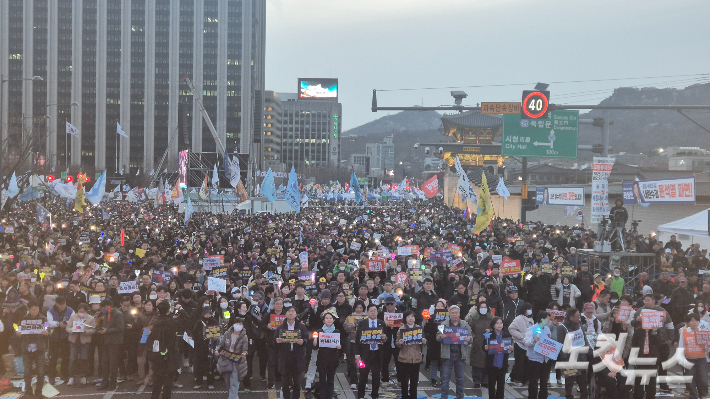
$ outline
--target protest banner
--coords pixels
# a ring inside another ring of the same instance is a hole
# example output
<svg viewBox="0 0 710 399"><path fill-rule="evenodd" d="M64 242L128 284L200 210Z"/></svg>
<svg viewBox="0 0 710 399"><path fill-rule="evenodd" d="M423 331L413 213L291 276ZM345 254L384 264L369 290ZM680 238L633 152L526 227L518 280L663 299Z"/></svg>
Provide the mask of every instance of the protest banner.
<svg viewBox="0 0 710 399"><path fill-rule="evenodd" d="M154 269L152 276L152 282L158 284L163 284L168 285L172 279L173 275L172 271L168 270L163 271L155 270Z"/></svg>
<svg viewBox="0 0 710 399"><path fill-rule="evenodd" d="M283 343L296 343L297 339L301 339L299 330L291 331L290 331L285 330L281 332L281 336L280 337L283 341Z"/></svg>
<svg viewBox="0 0 710 399"><path fill-rule="evenodd" d="M413 345L422 344L423 333L423 329L420 327L416 327L414 328L409 328L399 329L402 333L402 338L404 345Z"/></svg>
<svg viewBox="0 0 710 399"><path fill-rule="evenodd" d="M618 312L617 316L616 321L620 323L623 322L628 321L629 318L633 310L632 306L628 305L621 305Z"/></svg>
<svg viewBox="0 0 710 399"><path fill-rule="evenodd" d="M318 343L319 347L328 348L337 348L340 344L340 333L330 333L320 332L318 338Z"/></svg>
<svg viewBox="0 0 710 399"><path fill-rule="evenodd" d="M563 322L566 315L566 311L558 310L546 309L546 312L549 314L550 318L557 322Z"/></svg>
<svg viewBox="0 0 710 399"><path fill-rule="evenodd" d="M353 242L350 242L350 249L357 251L360 250L361 246L361 243L355 241L351 241Z"/></svg>
<svg viewBox="0 0 710 399"><path fill-rule="evenodd" d="M491 256L492 259L495 264L499 264L500 265L503 259L503 255L495 255L495 254Z"/></svg>
<svg viewBox="0 0 710 399"><path fill-rule="evenodd" d="M308 253L307 251L303 251L299 253L299 259L300 263L308 263Z"/></svg>
<svg viewBox="0 0 710 399"><path fill-rule="evenodd" d="M519 260L514 260L506 256L504 256L500 265L500 275L509 275L520 274L521 270L521 265Z"/></svg>
<svg viewBox="0 0 710 399"><path fill-rule="evenodd" d="M119 294L129 294L138 291L138 285L137 281L133 280L135 281L123 281L119 282L118 293Z"/></svg>
<svg viewBox="0 0 710 399"><path fill-rule="evenodd" d="M500 344L495 340L489 340L488 344L489 348L488 350L488 354L506 353L510 353L509 348L512 344L512 338L502 338Z"/></svg>
<svg viewBox="0 0 710 399"><path fill-rule="evenodd" d="M208 257L207 258L203 258L203 263L202 265L205 270L209 271L216 267L220 265L220 258Z"/></svg>
<svg viewBox="0 0 710 399"><path fill-rule="evenodd" d="M556 361L564 345L548 337L543 337L541 336L539 341L536 342L534 348L534 352L541 354Z"/></svg>
<svg viewBox="0 0 710 399"><path fill-rule="evenodd" d="M21 320L19 327L19 331L22 335L29 334L41 334L45 329L45 323L40 319L32 319L28 320Z"/></svg>
<svg viewBox="0 0 710 399"><path fill-rule="evenodd" d="M226 280L219 278L212 277L208 277L208 283L207 290L209 291L222 292L226 292Z"/></svg>
<svg viewBox="0 0 710 399"><path fill-rule="evenodd" d="M592 177L591 216L591 223L600 223L602 219L607 218L610 212L610 208L608 199L609 195L609 190L608 179L611 173L615 160L613 157L593 157Z"/></svg>
<svg viewBox="0 0 710 399"><path fill-rule="evenodd" d="M347 317L347 322L352 325L357 326L358 323L362 320L368 317L366 316L354 316L352 315Z"/></svg>
<svg viewBox="0 0 710 399"><path fill-rule="evenodd" d="M400 272L395 275L395 284L397 284L402 283L405 287L408 283L408 276L406 272Z"/></svg>
<svg viewBox="0 0 710 399"><path fill-rule="evenodd" d="M631 181L622 183L623 198L624 205L645 204L655 203L659 204L663 203L682 204L696 204L695 176L687 177L662 179Z"/></svg>
<svg viewBox="0 0 710 399"><path fill-rule="evenodd" d="M384 316L385 325L388 327L394 328L398 328L402 326L403 320L403 313L392 313L386 312L385 311Z"/></svg>
<svg viewBox="0 0 710 399"><path fill-rule="evenodd" d="M619 372L624 366L624 362L621 354L617 348L612 345L605 353L601 353L600 356L602 360L609 370L613 372Z"/></svg>
<svg viewBox="0 0 710 399"><path fill-rule="evenodd" d="M561 267L561 275L566 276L573 276L575 273L574 269L572 266L566 265Z"/></svg>
<svg viewBox="0 0 710 399"><path fill-rule="evenodd" d="M442 335L443 338L442 341L443 344L452 344L459 345L466 344L465 337L469 337L468 329L463 327L444 327Z"/></svg>
<svg viewBox="0 0 710 399"><path fill-rule="evenodd" d="M450 268L450 272L454 273L464 269L464 264L462 259L461 258L457 258L452 261Z"/></svg>
<svg viewBox="0 0 710 399"><path fill-rule="evenodd" d="M373 344L382 344L386 338L384 334L382 329L367 329L361 331L360 342L362 344L368 345Z"/></svg>
<svg viewBox="0 0 710 399"><path fill-rule="evenodd" d="M282 325L286 317L285 315L281 315L271 314L270 317L269 329L274 330L281 325Z"/></svg>
<svg viewBox="0 0 710 399"><path fill-rule="evenodd" d="M685 357L689 359L694 359L705 358L705 346L697 344L696 332L690 332L687 328L683 328L682 332L683 336L683 340L685 353Z"/></svg>
<svg viewBox="0 0 710 399"><path fill-rule="evenodd" d="M299 271L297 274L297 279L302 282L307 287L309 287L315 284L315 278L316 272L314 271Z"/></svg>
<svg viewBox="0 0 710 399"><path fill-rule="evenodd" d="M651 329L662 328L665 318L665 312L661 311L656 311L643 309L641 312L642 322L642 329Z"/></svg>
<svg viewBox="0 0 710 399"><path fill-rule="evenodd" d="M547 263L541 265L541 271L545 274L552 274L553 272L553 267L551 264Z"/></svg>
<svg viewBox="0 0 710 399"><path fill-rule="evenodd" d="M409 248L410 254L411 255L419 255L419 246L417 245L408 245L405 247Z"/></svg>
<svg viewBox="0 0 710 399"><path fill-rule="evenodd" d="M246 281L247 280L251 277L252 273L253 272L249 269L245 270L239 270L239 274L242 279L242 280ZM299 265L298 270L300 270L300 266Z"/></svg>
<svg viewBox="0 0 710 399"><path fill-rule="evenodd" d="M367 262L368 271L371 272L380 272L385 270L385 260L379 259L368 259Z"/></svg>
<svg viewBox="0 0 710 399"><path fill-rule="evenodd" d="M438 324L440 324L445 321L449 319L449 311L447 310L436 310L435 313L434 322Z"/></svg>
<svg viewBox="0 0 710 399"><path fill-rule="evenodd" d="M215 278L225 279L225 281L228 277L228 268L226 267L217 267L211 270L211 276Z"/></svg>
<svg viewBox="0 0 710 399"><path fill-rule="evenodd" d="M420 269L411 269L408 271L409 277L409 279L413 281L417 281L421 280L422 276L422 270Z"/></svg>
<svg viewBox="0 0 710 399"><path fill-rule="evenodd" d="M536 205L550 205L573 206L579 206L583 207L585 199L583 186L575 187L542 187L538 186L536 189Z"/></svg>
<svg viewBox="0 0 710 399"><path fill-rule="evenodd" d="M411 255L411 249L408 247L397 247L397 255L400 256L406 256Z"/></svg>
<svg viewBox="0 0 710 399"><path fill-rule="evenodd" d="M226 359L236 363L237 362L242 358L242 355L231 352L225 349L223 349L219 351L219 353L220 357L224 357Z"/></svg>

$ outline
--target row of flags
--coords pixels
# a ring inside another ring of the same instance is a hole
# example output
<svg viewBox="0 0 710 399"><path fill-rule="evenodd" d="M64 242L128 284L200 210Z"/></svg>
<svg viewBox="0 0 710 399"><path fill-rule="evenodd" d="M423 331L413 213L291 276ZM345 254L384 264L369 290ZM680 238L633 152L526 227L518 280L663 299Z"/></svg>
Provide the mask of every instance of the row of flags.
<svg viewBox="0 0 710 399"><path fill-rule="evenodd" d="M78 129L73 125L67 121L66 122L66 133L78 137L80 136L80 133ZM123 137L128 138L127 134L125 132L121 127L119 122L117 122L117 127L116 132Z"/></svg>

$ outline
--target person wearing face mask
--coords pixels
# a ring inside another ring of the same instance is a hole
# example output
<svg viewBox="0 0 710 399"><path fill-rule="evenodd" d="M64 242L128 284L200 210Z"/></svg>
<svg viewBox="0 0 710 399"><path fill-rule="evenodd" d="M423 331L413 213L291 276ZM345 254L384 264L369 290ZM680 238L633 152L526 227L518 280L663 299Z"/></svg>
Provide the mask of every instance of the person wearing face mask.
<svg viewBox="0 0 710 399"><path fill-rule="evenodd" d="M192 337L194 340L194 361L195 365L194 369L195 385L193 389L197 390L202 389L203 380L203 376L207 375L208 390L214 390L214 376L211 370L209 359L211 342L214 338L209 338L205 337L205 333L208 328L214 327L218 327L218 322L213 316L210 307L204 307L199 310L201 314L200 320L197 321L192 330Z"/></svg>
<svg viewBox="0 0 710 399"><path fill-rule="evenodd" d="M251 343L247 357L248 371L243 381L245 388L251 389L251 380L253 369L253 358L256 353L259 359L259 369L262 382L267 382L266 372L268 360L268 354L264 337L266 333L263 328L262 321L269 310L268 304L265 301L265 296L263 292L256 290L252 296L255 302L250 308L246 317L251 325L247 333L249 335Z"/></svg>
<svg viewBox="0 0 710 399"><path fill-rule="evenodd" d="M559 293L557 300L558 305L562 306L566 305L570 307L575 307L576 304L581 295L581 292L576 285L571 283L569 276L562 276L562 278L558 280L556 284L556 288Z"/></svg>
<svg viewBox="0 0 710 399"><path fill-rule="evenodd" d="M217 318L222 331L226 331L233 323L233 309L231 309L229 301L227 297L220 297L218 301Z"/></svg>
<svg viewBox="0 0 710 399"><path fill-rule="evenodd" d="M551 338L551 333L549 327L550 321L549 314L545 311L539 311L535 318L536 323L527 329L524 341L526 348L526 354L528 361L529 378L528 395L528 399L544 399L548 397L548 386L547 382L550 376L551 365L550 358L534 351L534 345L543 338Z"/></svg>
<svg viewBox="0 0 710 399"><path fill-rule="evenodd" d="M85 387L87 384L86 376L87 370L87 363L90 343L95 330L95 321L93 317L88 314L89 306L85 303L77 305L77 312L73 313L69 319L66 326L66 330L69 335L68 338L70 345L70 356L71 360L70 367L70 377L67 385L71 386L75 384L75 378L80 378L80 386Z"/></svg>
<svg viewBox="0 0 710 399"><path fill-rule="evenodd" d="M471 346L470 356L472 369L472 379L475 389L488 386L488 376L486 372L486 354L482 348L485 340L483 335L490 326L493 316L491 311L490 313L487 302L483 302L478 305L478 309L471 309L465 319L472 331L473 335L473 340Z"/></svg>
<svg viewBox="0 0 710 399"><path fill-rule="evenodd" d="M511 381L519 387L527 386L529 377L528 362L526 354L527 347L524 341L527 329L534 324L532 316L532 305L528 303L524 303L519 309L517 315L508 328L514 343L514 357L515 361L510 375Z"/></svg>
<svg viewBox="0 0 710 399"><path fill-rule="evenodd" d="M616 266L613 270L612 276L608 278L606 282L606 286L612 291L618 292L619 297L623 294L623 290L625 285L625 281L623 277L621 277L621 271L620 267Z"/></svg>
<svg viewBox="0 0 710 399"><path fill-rule="evenodd" d="M696 303L695 312L701 317L700 322L700 328L704 330L710 330L710 313L708 313L706 306L704 301L700 300ZM692 309L689 313L693 313Z"/></svg>
<svg viewBox="0 0 710 399"><path fill-rule="evenodd" d="M215 349L214 355L218 357L217 368L224 379L229 394L228 399L238 399L239 386L240 376L245 375L247 368L246 359L248 348L248 338L246 332L243 331L244 323L244 319L240 317L234 317L234 323L229 329L220 339L219 343Z"/></svg>

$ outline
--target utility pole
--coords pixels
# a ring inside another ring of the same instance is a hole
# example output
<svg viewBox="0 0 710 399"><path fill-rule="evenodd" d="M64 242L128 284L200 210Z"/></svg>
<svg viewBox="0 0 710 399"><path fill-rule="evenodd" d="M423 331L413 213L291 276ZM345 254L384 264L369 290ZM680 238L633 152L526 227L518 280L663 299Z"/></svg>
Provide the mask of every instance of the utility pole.
<svg viewBox="0 0 710 399"><path fill-rule="evenodd" d="M526 211L527 213L528 189L528 185L529 181L528 172L528 158L523 156L522 161L522 177L523 181L521 193L521 214L520 218L522 224L527 222Z"/></svg>

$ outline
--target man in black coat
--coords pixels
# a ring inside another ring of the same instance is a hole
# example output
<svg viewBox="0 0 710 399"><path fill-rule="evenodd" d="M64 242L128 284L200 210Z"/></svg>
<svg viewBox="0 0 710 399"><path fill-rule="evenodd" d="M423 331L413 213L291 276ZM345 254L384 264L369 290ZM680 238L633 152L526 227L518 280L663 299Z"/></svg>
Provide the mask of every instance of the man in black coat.
<svg viewBox="0 0 710 399"><path fill-rule="evenodd" d="M286 311L286 321L277 328L274 334L276 343L279 351L278 367L282 377L282 389L283 399L300 399L300 392L301 370L306 370L306 355L305 346L308 341L308 332L304 324L296 320L297 312L294 307L289 307ZM285 334L290 335L296 335L295 343L283 338Z"/></svg>
<svg viewBox="0 0 710 399"><path fill-rule="evenodd" d="M379 395L381 364L381 349L385 336L385 323L377 318L378 314L378 307L372 303L367 306L367 312L368 318L361 321L357 326L354 351L356 364L364 363L364 367L360 367L358 386L357 399L363 399L365 395L365 390L369 374L372 372L372 384L371 399L377 399ZM379 340L379 344L374 342ZM377 333L380 337L376 337Z"/></svg>

